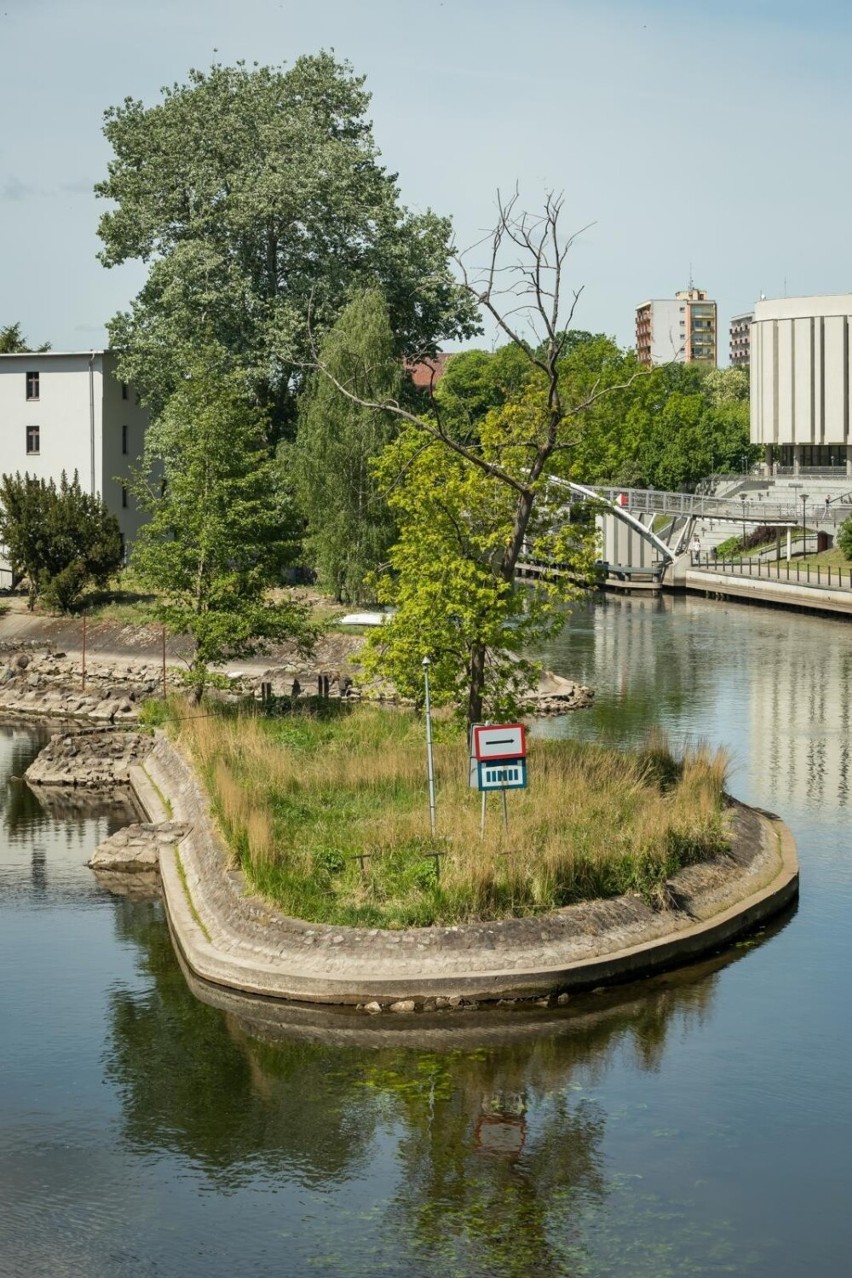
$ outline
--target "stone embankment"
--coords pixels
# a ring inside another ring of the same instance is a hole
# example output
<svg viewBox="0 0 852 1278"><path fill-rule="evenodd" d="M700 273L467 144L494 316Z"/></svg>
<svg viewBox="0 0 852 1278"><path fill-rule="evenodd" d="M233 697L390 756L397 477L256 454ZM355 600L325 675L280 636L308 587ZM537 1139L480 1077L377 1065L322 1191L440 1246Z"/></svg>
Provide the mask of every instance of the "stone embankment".
<svg viewBox="0 0 852 1278"><path fill-rule="evenodd" d="M563 678L549 671L544 671L541 676L537 690L530 695L525 704L526 712L535 716L558 714L580 709L590 708L594 701L594 691L588 687Z"/></svg>
<svg viewBox="0 0 852 1278"><path fill-rule="evenodd" d="M91 868L101 871L128 873L152 872L158 869L161 852L165 849L173 851L175 845L187 836L189 828L185 823L165 821L156 823L148 822L136 822L118 831L103 841L96 849L88 863Z"/></svg>
<svg viewBox="0 0 852 1278"><path fill-rule="evenodd" d="M328 926L288 918L264 901L246 894L242 874L234 870L217 832L208 801L188 764L160 733L153 751L141 767L130 769L134 792L153 822L166 817L161 798L167 792L175 818L189 828L185 838L162 847L159 860L165 900L174 937L190 969L205 982L268 997L320 1004L347 1004L373 1014L465 1009L484 1002L502 1004L523 1000L566 1001L573 993L640 977L693 960L720 949L790 905L798 893L798 868L792 835L779 819L736 805L731 855L672 876L664 904L656 909L637 895L589 902L542 916L460 926L387 930Z"/></svg>
<svg viewBox="0 0 852 1278"><path fill-rule="evenodd" d="M17 612L0 617L0 711L18 715L84 719L99 723L132 723L137 719L139 703L146 697L163 692L163 637L161 626L129 625L106 621L89 623L85 681L83 677L82 626L78 619L43 617ZM361 700L400 704L394 688L379 681L360 682L359 650L364 637L332 630L320 636L312 656L307 659L290 644L273 649L266 659L257 657L219 667L218 674L226 679L228 687L215 693L227 700L268 696L294 701L317 697L355 702ZM529 715L559 714L591 706L595 696L591 689L546 671L523 707ZM168 637L165 676L168 691L181 686L190 648L186 636Z"/></svg>
<svg viewBox="0 0 852 1278"><path fill-rule="evenodd" d="M55 734L25 772L27 783L36 786L61 787L78 787L86 789L112 789L116 786L128 786L130 782L130 768L140 763L150 753L154 739L149 735L107 728Z"/></svg>
<svg viewBox="0 0 852 1278"><path fill-rule="evenodd" d="M98 723L132 723L137 721L140 701L159 687L156 667L149 663L95 661L87 668L85 683L82 678L80 659L61 652L30 648L0 651L0 711L29 716L34 715L61 718L85 719Z"/></svg>

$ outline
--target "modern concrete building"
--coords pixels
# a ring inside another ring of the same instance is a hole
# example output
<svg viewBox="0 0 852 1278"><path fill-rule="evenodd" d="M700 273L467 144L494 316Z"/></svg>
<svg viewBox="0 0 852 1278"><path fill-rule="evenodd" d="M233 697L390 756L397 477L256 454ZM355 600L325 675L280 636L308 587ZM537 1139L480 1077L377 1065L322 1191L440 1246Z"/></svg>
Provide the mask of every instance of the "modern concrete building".
<svg viewBox="0 0 852 1278"><path fill-rule="evenodd" d="M852 437L850 433L850 370L852 294L762 300L756 304L751 330L751 442L764 448L767 467L794 470L844 467L852 476Z"/></svg>
<svg viewBox="0 0 852 1278"><path fill-rule="evenodd" d="M636 311L636 348L640 362L647 366L673 362L700 363L715 367L717 363L717 309L715 301L709 299L705 291L691 287L676 293L674 299L656 299L641 304Z"/></svg>
<svg viewBox="0 0 852 1278"><path fill-rule="evenodd" d="M731 366L747 368L750 366L750 335L753 312L749 311L732 317L729 328L729 361Z"/></svg>
<svg viewBox="0 0 852 1278"><path fill-rule="evenodd" d="M115 354L109 351L71 352L48 352L0 355L0 474L26 473L47 480L59 481L64 470L70 480L77 471L82 489L102 496L108 508L117 516L126 547L132 542L144 517L128 488L130 472L142 455L148 415L137 403L133 391L114 376ZM8 583L7 574L0 572L0 585ZM0 546L0 564L5 563Z"/></svg>

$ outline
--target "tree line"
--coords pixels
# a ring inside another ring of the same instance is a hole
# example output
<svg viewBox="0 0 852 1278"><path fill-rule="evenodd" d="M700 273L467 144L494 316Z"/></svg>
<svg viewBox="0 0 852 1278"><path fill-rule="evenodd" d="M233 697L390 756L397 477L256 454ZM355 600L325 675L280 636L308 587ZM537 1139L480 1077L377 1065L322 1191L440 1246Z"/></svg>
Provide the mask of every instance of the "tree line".
<svg viewBox="0 0 852 1278"><path fill-rule="evenodd" d="M737 468L748 455L748 380L737 370L707 372L677 364L647 372L610 338L572 327L580 291L567 288L570 242L561 225L562 201L549 196L542 213L526 213L515 198L499 204L495 226L476 262L456 256L448 218L404 207L395 175L384 168L368 116L369 93L350 65L325 52L300 58L289 68L214 65L165 90L153 107L130 98L105 113L104 131L113 155L97 193L111 204L100 220L101 260L107 268L138 259L149 268L140 293L108 326L121 380L133 383L153 420L133 491L149 515L133 553L136 575L156 591L160 620L196 640L191 682L200 697L211 664L285 637L309 647L314 632L306 604L272 591L287 568L306 561L338 600L392 604L393 618L368 645L367 664L417 698L423 655L431 657L435 698L462 704L470 719L512 712L536 672L525 654L560 623L559 605L587 582L595 558L594 529L580 517L566 519L549 481L553 478L687 489L709 472ZM481 333L484 316L497 327L502 342L494 351L466 350L449 359L444 377L428 391L417 390L405 370ZM524 548L568 569L534 590L518 590L515 571Z"/></svg>

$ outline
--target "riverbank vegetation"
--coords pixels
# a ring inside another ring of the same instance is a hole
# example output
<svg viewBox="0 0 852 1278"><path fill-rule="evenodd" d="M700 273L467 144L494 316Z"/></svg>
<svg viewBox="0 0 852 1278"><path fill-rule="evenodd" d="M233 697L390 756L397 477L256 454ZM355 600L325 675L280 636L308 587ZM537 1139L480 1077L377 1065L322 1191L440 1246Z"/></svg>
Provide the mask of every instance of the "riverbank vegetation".
<svg viewBox="0 0 852 1278"><path fill-rule="evenodd" d="M377 927L425 926L539 914L580 900L637 892L649 899L661 899L666 879L682 866L717 855L726 848L725 756L698 746L675 758L663 739L651 739L641 751L629 752L566 741L531 741L530 787L507 794L508 830L503 830L500 795L489 796L485 838L480 840L480 794L468 787L468 753L464 737L447 720L436 723L437 838L429 838L423 723L414 713L363 708L324 715L291 711L276 717L227 713L196 713L183 702L170 702L171 724L207 787L226 842L250 886L288 914L311 921Z"/></svg>
<svg viewBox="0 0 852 1278"><path fill-rule="evenodd" d="M748 465L748 381L742 370L702 370L679 362L650 370L607 337L573 328L583 284L575 278L561 196L550 191L540 212L523 209L518 193L498 200L492 233L466 254L457 253L449 218L407 210L374 138L364 77L323 51L284 67L221 65L194 71L150 105L128 98L105 112L104 133L112 155L96 194L110 203L98 222L102 263L109 268L136 261L147 268L141 292L108 325L118 375L150 415L150 427L121 502L149 516L130 549L132 567L147 598L122 602L128 623L152 615L172 633L192 639L188 678L200 698L212 667L290 639L307 653L317 634L303 602L277 590L286 579L315 580L340 603L382 602L393 609L389 623L371 633L364 665L407 695L416 695L424 659L431 661L433 701L456 706L469 722L515 715L538 674L523 653L539 648L560 623L561 606L594 582L598 547L592 510L574 502L565 481L690 489L706 473ZM498 331L502 347L442 356L442 345ZM88 608L77 560L64 579L61 607ZM529 556L561 571L520 592L517 578ZM32 575L22 555L12 553L14 576ZM15 324L4 335L14 349L25 343Z"/></svg>

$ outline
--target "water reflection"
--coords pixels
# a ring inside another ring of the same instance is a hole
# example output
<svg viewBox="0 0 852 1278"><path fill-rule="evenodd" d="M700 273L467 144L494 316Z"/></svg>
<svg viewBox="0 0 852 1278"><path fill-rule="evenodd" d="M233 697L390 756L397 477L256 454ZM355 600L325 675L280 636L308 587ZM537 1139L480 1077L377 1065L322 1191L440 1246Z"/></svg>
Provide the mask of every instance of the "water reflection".
<svg viewBox="0 0 852 1278"><path fill-rule="evenodd" d="M593 1093L617 1056L630 1058L639 1072L657 1072L673 1034L681 1041L712 1017L718 972L743 956L739 950L643 986L575 1000L570 1008L372 1019L354 1013L277 1004L202 984L178 966L158 905L120 902L115 915L118 939L135 944L146 979L141 988L120 987L111 991L106 1073L121 1095L121 1139L135 1155L173 1154L190 1161L219 1193L232 1194L250 1185L286 1181L322 1192L373 1175L390 1140L394 1157L380 1211L371 1214L370 1233L390 1272L450 1272L468 1275L580 1274L584 1269L588 1229L615 1187L607 1175L603 1149L608 1111ZM339 1239L328 1254L336 1258L331 1273L357 1273ZM387 1257L408 1257L398 1268Z"/></svg>
<svg viewBox="0 0 852 1278"><path fill-rule="evenodd" d="M20 830L33 828L44 823L44 814L35 796L23 780L24 772L46 742L48 735L46 729L34 729L28 726L4 722L0 724L0 778L4 779L0 787L0 829L12 834Z"/></svg>
<svg viewBox="0 0 852 1278"><path fill-rule="evenodd" d="M636 987L527 1013L376 1019L237 998L186 982L173 953L159 902L114 897L101 890L83 862L118 816L69 811L66 798L0 786L0 1275L75 1273L115 1278L157 1273L229 1278L233 1273L411 1278L595 1274L612 1278L674 1278L730 1272L760 1278L844 1274L852 1241L844 1188L848 1180L852 1037L829 975L849 969L852 886L846 829L848 638L843 624L687 600L622 601L576 617L548 664L597 687L597 708L546 725L546 731L634 741L657 723L677 741L701 735L732 749L735 793L781 812L797 831L805 891L796 920L703 965ZM0 765L19 776L38 744L0 731Z"/></svg>
<svg viewBox="0 0 852 1278"><path fill-rule="evenodd" d="M608 597L602 605L580 606L561 635L543 654L545 665L596 688L597 698L594 709L543 724L537 730L543 735L570 735L627 742L643 737L653 724L666 728L677 741L687 724L690 737L705 736L730 748L736 763L748 768L748 788L765 805L781 809L796 805L849 807L852 644L847 626L835 619L804 616L783 610L709 603L698 598L666 597L654 600Z"/></svg>

